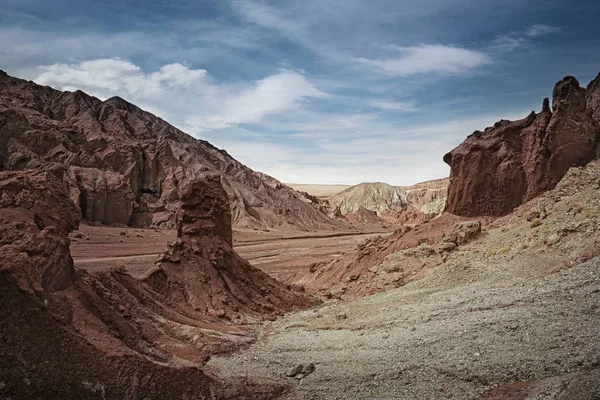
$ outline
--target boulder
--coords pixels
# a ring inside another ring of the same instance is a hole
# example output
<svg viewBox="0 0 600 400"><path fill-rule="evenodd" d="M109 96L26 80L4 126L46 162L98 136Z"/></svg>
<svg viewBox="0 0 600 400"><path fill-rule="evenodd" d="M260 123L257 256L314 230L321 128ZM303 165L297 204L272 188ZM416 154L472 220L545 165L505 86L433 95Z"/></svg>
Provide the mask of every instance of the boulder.
<svg viewBox="0 0 600 400"><path fill-rule="evenodd" d="M452 232L450 233L448 237L443 240L446 242L450 242L459 245L465 244L474 239L478 237L481 232L481 222L477 221L468 221L464 222L459 222L454 224Z"/></svg>

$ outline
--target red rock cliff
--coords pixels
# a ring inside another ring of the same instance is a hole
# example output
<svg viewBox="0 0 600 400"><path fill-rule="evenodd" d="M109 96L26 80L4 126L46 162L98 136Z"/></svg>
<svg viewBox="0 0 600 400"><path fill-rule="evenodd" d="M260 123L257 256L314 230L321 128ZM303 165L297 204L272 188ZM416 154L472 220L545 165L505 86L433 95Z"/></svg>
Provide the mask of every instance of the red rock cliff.
<svg viewBox="0 0 600 400"><path fill-rule="evenodd" d="M584 90L574 77L566 77L555 85L551 111L548 99L544 99L541 113L533 112L524 119L516 121L501 121L483 131L476 131L460 145L444 156L444 160L451 168L446 211L462 216L497 216L506 214L525 202L554 187L570 167L583 165L597 157L600 132L600 75Z"/></svg>
<svg viewBox="0 0 600 400"><path fill-rule="evenodd" d="M179 205L178 190L198 176L207 173L217 173L223 177L222 183L231 204L233 226L251 228L290 227L305 229L332 229L341 225L312 207L302 195L273 178L252 170L206 141L195 139L155 116L117 97L103 101L79 91L63 92L11 77L0 70L0 170L21 170L31 168L60 166L68 169L66 182L70 190L70 196L85 220L107 224L127 224L140 227L173 227L175 213Z"/></svg>

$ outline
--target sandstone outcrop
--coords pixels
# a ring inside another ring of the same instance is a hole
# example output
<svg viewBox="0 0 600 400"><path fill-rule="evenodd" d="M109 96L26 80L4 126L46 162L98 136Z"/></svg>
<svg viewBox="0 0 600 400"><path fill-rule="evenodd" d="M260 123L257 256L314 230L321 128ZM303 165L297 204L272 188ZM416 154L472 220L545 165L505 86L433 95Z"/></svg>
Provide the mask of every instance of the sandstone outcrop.
<svg viewBox="0 0 600 400"><path fill-rule="evenodd" d="M73 283L75 276L72 260L69 252L67 234L78 226L80 216L70 202L68 197L60 190L62 184L58 178L50 173L36 172L30 174L2 173L0 183L0 252L1 258L0 271L3 277L13 280L14 285L22 291L30 294L37 293L52 293L70 287ZM55 187L59 190L48 191L48 187Z"/></svg>
<svg viewBox="0 0 600 400"><path fill-rule="evenodd" d="M218 173L223 177L222 182L230 201L234 226L259 229L285 227L305 229L332 229L340 224L312 207L302 195L271 177L250 169L207 142L195 139L155 116L117 97L103 101L79 91L63 92L11 77L0 70L0 170L21 170L30 168L62 166L68 169L67 180L71 198L80 210L84 220L106 224L121 224L142 227L175 227L174 214L178 207L178 189L203 173Z"/></svg>
<svg viewBox="0 0 600 400"><path fill-rule="evenodd" d="M186 295L206 296L208 303L222 307L223 313L211 312L213 308L197 307L195 302L173 296L171 292L138 280L118 269L91 275L75 268L69 252L68 232L78 226L80 214L67 194L68 187L60 169L44 172L35 170L0 172L0 338L0 397L16 399L39 398L122 398L127 399L150 398L272 398L281 393L283 387L271 384L260 384L246 380L225 380L203 373L202 364L211 354L232 350L253 340L252 326L231 323L227 318L234 309L237 322L252 322L308 303L308 298L291 291L249 266L231 250L231 227L226 226L231 218L224 191L218 179L192 183L192 190L183 194L185 206L178 219L184 246L196 243L204 248L182 258L181 267L200 268L210 264L219 280L189 283L183 280L199 275L170 273L170 288L187 287ZM188 195L197 195L200 189L205 196L193 203ZM243 308L232 299L243 299ZM203 258L209 253L217 256L207 260Z"/></svg>
<svg viewBox="0 0 600 400"><path fill-rule="evenodd" d="M452 231L445 240L445 242L455 243L453 244L460 245L465 244L474 239L481 233L481 222L477 221L467 221L455 223Z"/></svg>
<svg viewBox="0 0 600 400"><path fill-rule="evenodd" d="M600 75L585 89L580 87L578 81L572 77L567 77L557 83L553 91L552 110L548 99L544 99L541 113L533 112L524 119L516 121L501 121L481 132L477 130L460 145L444 156L444 160L451 168L446 211L462 216L477 216L482 215L497 216L509 213L516 207L553 188L571 167L584 165L596 157L600 134L598 114L600 91Z"/></svg>

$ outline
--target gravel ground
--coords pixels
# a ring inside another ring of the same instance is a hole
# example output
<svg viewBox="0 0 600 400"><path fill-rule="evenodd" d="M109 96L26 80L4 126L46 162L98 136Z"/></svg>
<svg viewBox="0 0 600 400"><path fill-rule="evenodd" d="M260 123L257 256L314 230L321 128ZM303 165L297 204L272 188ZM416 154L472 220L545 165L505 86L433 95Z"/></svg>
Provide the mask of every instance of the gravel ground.
<svg viewBox="0 0 600 400"><path fill-rule="evenodd" d="M295 392L288 398L317 399L375 398L382 399L471 399L480 397L489 389L508 383L557 377L582 370L598 381L600 348L599 325L600 257L585 263L552 275L519 283L514 281L502 286L491 286L482 281L438 291L427 290L411 285L349 303L326 306L318 310L295 314L264 327L262 338L249 349L226 358L214 358L210 364L219 368L222 374L286 379L292 382L297 380L283 377L286 371L298 364L315 363L315 372L298 381ZM554 394L543 398L557 398L564 389L560 384Z"/></svg>
<svg viewBox="0 0 600 400"><path fill-rule="evenodd" d="M399 288L349 302L331 301L316 309L293 314L263 326L257 342L247 349L226 357L214 357L208 365L226 376L258 377L288 382L291 388L285 399L531 399L600 400L600 256L599 246L600 170L596 169L575 172L555 190L489 226L479 239L449 254L445 263L433 267L424 278ZM285 377L288 371L299 364L315 364L315 371L301 379ZM544 211L539 223L532 224L527 214L542 207Z"/></svg>

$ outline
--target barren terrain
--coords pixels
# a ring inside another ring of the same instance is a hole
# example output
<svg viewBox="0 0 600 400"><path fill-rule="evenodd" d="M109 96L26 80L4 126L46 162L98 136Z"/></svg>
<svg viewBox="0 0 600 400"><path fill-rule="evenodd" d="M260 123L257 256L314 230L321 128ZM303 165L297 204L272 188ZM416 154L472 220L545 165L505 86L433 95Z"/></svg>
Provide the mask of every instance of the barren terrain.
<svg viewBox="0 0 600 400"><path fill-rule="evenodd" d="M487 226L479 239L450 252L442 264L430 268L425 277L399 288L349 302L333 300L320 308L293 314L263 326L260 340L247 350L230 356L213 358L210 365L224 375L272 378L280 381L297 382L296 391L288 394L289 398L314 399L376 398L381 399L527 399L596 399L600 393L600 337L599 333L600 307L600 216L600 169L594 167L583 170L572 169L556 189ZM284 375L297 364L315 364L315 371L301 379L288 378ZM414 253L425 266L436 256ZM530 218L542 209L544 218Z"/></svg>
<svg viewBox="0 0 600 400"><path fill-rule="evenodd" d="M358 194L336 204L330 196L344 185L294 185L302 194L263 174L252 171L208 143L196 140L118 97L103 102L79 92L59 92L0 74L0 86L5 89L0 102L0 139L0 185L0 369L0 398L103 398L464 399L524 399L600 400L600 75L585 89L571 76L555 85L552 103L544 99L542 112L518 121L503 121L472 135L443 159L451 166L450 180L429 181L406 190L382 184L358 184ZM397 206L398 218L383 218ZM96 145L111 144L100 153Z"/></svg>
<svg viewBox="0 0 600 400"><path fill-rule="evenodd" d="M305 184L287 183L288 186L298 191L306 192L313 196L320 198L327 198L335 195L352 186L351 185L331 184L333 185L317 184Z"/></svg>
<svg viewBox="0 0 600 400"><path fill-rule="evenodd" d="M522 276L522 265L479 263L457 273L450 266L442 268L425 280L349 303L333 303L322 308L295 314L263 327L262 338L248 350L226 357L213 358L210 364L223 374L236 376L261 377L295 381L283 375L298 364L315 363L315 372L299 381L295 395L290 394L289 398L314 399L445 399L475 399L497 386L523 381L526 386L541 386L539 399L591 399L599 379L598 286L600 279L600 257L589 262L550 276L528 277ZM439 283L470 279L476 274L482 276L499 268L507 279L483 279L457 285ZM587 393L570 391L569 383L580 379L588 389Z"/></svg>
<svg viewBox="0 0 600 400"><path fill-rule="evenodd" d="M234 230L234 249L245 259L277 279L285 281L291 276L308 269L311 264L322 261L354 251L357 245L367 239L379 236L387 236L392 231L376 226L362 227L360 231L332 232L267 231L247 230ZM72 232L70 236L72 240L71 251L76 266L91 272L107 270L116 266L125 266L127 271L135 276L140 276L155 264L160 254L168 243L176 240L176 230L138 229L126 227L105 227L82 224L78 231Z"/></svg>
<svg viewBox="0 0 600 400"><path fill-rule="evenodd" d="M479 238L440 257L425 251L391 253L374 269L375 279L401 272L412 264L405 258L412 257L422 265L422 277L401 287L351 301L327 300L323 305L266 323L259 328L257 342L247 349L227 356L214 356L208 364L209 371L224 377L241 377L290 387L284 399L446 399L595 399L599 392L600 342L598 321L600 317L600 191L600 167L591 165L584 169L573 168L556 189L522 206L510 215L485 224ZM234 246L242 256L274 277L289 282L298 270L305 270L312 262L325 261L355 251L358 243L380 234L366 229L362 232L344 232L234 231ZM106 269L122 263L133 274L140 274L153 264L166 242L174 240L175 231L99 227L84 225L73 236L72 252L77 266L90 270ZM315 371L300 379L285 376L294 366L314 364ZM395 262L399 268L387 268Z"/></svg>

